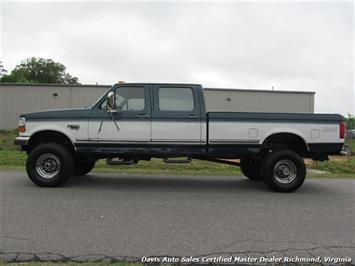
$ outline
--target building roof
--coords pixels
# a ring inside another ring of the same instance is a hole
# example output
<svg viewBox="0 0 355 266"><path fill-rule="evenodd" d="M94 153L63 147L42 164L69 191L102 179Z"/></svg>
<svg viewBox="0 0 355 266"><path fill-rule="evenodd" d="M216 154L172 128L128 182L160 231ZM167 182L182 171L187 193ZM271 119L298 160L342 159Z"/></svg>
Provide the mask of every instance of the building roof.
<svg viewBox="0 0 355 266"><path fill-rule="evenodd" d="M64 87L96 87L107 88L112 87L112 85L86 84L72 84L74 85L66 84L56 84L50 83L52 84L42 83L0 83L0 86L43 86ZM252 89L230 88L215 88L205 87L204 90L225 91L236 91L247 92L245 91L252 92L256 92L283 93L290 93L311 94L315 94L315 92L313 91L302 91L274 90ZM150 82L144 83L133 83L127 82L127 84L178 84L182 84L187 85L187 83L154 83ZM196 84L188 84L191 85L198 85ZM120 83L121 85L125 83Z"/></svg>
<svg viewBox="0 0 355 266"><path fill-rule="evenodd" d="M45 83L0 83L0 86L43 86L68 87L104 87L102 88L112 87L112 85L107 85L89 84L63 84Z"/></svg>
<svg viewBox="0 0 355 266"><path fill-rule="evenodd" d="M239 91L243 92L247 91L252 92L262 92L279 93L293 93L310 94L314 94L317 92L313 91L305 91L281 90L273 90L253 89L249 89L231 88L204 88L204 90L209 90L220 91L218 90L225 91Z"/></svg>

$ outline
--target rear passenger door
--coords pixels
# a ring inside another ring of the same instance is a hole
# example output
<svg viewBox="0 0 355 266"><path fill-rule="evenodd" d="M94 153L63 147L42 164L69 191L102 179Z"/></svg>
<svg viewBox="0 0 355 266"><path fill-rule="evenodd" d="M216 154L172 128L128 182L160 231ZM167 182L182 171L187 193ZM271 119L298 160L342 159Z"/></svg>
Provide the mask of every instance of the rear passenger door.
<svg viewBox="0 0 355 266"><path fill-rule="evenodd" d="M152 123L152 144L158 144L164 146L162 147L170 148L174 145L182 145L186 147L179 146L184 149L195 145L197 149L201 143L201 123L200 106L197 88L193 86L175 85L153 85L152 92L153 90Z"/></svg>

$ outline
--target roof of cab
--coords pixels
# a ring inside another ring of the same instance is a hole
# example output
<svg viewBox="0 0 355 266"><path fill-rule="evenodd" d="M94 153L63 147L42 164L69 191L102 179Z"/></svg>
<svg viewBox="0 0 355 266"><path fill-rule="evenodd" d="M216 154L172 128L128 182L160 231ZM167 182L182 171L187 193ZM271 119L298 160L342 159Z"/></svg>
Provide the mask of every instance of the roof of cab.
<svg viewBox="0 0 355 266"><path fill-rule="evenodd" d="M189 83L162 83L144 82L135 83L127 82L119 82L114 84L115 85L121 85L119 86L126 85L158 85L169 85L169 86L173 85L190 86L202 86L201 84Z"/></svg>

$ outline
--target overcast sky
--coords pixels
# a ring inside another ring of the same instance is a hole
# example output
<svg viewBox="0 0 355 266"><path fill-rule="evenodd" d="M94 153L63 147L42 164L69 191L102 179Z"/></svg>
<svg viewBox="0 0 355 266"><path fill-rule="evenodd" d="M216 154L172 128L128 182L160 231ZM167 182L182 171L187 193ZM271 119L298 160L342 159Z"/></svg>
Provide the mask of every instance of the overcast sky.
<svg viewBox="0 0 355 266"><path fill-rule="evenodd" d="M354 72L354 22L353 18L354 8L352 3L243 3L239 2L218 4L214 3L61 3L24 3L2 2L1 7L1 59L6 69L10 70L23 59L31 56L51 58L64 64L71 75L79 77L81 83L111 84L121 80L132 82L177 82L200 83L206 87L221 87L255 89L293 90L316 91L316 112L324 112L355 113Z"/></svg>

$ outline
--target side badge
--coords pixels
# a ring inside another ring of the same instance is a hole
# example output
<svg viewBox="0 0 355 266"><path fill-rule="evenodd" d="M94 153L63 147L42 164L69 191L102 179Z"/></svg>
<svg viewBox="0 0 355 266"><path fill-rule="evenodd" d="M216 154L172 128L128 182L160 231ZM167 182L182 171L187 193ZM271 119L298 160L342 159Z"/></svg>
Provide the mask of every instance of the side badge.
<svg viewBox="0 0 355 266"><path fill-rule="evenodd" d="M74 130L79 130L80 128L80 126L78 125L67 125L68 128Z"/></svg>

